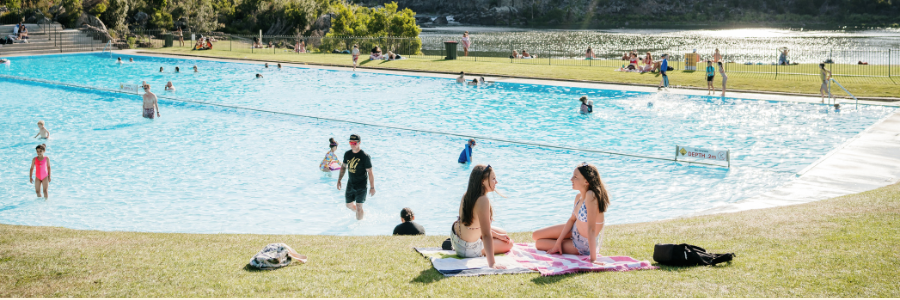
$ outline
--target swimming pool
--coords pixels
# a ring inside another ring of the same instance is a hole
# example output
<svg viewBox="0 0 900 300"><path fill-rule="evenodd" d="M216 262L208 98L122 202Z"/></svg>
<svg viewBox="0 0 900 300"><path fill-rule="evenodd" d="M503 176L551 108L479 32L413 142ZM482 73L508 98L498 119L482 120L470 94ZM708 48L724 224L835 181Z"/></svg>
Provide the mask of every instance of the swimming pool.
<svg viewBox="0 0 900 300"><path fill-rule="evenodd" d="M568 180L575 165L584 160L598 165L613 197L607 222L626 223L670 218L757 195L791 180L796 172L895 109L868 105L835 113L823 105L499 83L489 87L465 88L447 79L297 68L263 69L260 65L135 56L136 63L117 65L108 55L77 54L16 58L9 67L0 67L0 74L114 89L121 83L150 82L158 94L176 98L257 109L456 134L486 136L523 143L480 140L474 156L475 163L489 163L498 171L500 189L509 198L493 197L498 225L512 231L532 230L566 220L574 195ZM139 118L140 96L0 78L0 125L9 133L0 137L1 174L0 197L0 222L9 224L50 225L82 229L214 233L280 233L357 235L388 234L399 221L399 209L410 206L429 234L447 234L471 169L455 162L466 138L452 135L413 131L161 99L162 118L152 121ZM373 161L378 192L366 202L366 219L358 222L343 205L343 193L334 189L336 178L316 169L327 149L327 138L336 137L341 153L348 149L346 141L350 133L358 133ZM672 156L674 144L732 149L733 167L729 169L527 145L534 143L664 157ZM52 134L48 150L54 174L49 201L36 200L25 175L34 152L37 119L45 121ZM587 94L595 103L595 114L586 117L577 113L577 97ZM161 92L166 81L173 81L179 92ZM256 72L266 76L261 80L251 79ZM187 70L196 63L201 72ZM177 65L183 73L170 72Z"/></svg>

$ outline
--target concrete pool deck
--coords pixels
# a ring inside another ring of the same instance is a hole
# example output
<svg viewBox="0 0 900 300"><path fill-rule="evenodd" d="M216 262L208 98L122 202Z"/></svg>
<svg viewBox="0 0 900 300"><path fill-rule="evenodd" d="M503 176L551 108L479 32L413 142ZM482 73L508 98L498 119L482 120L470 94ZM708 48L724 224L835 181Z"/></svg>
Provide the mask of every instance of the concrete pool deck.
<svg viewBox="0 0 900 300"><path fill-rule="evenodd" d="M687 216L696 215L723 213L805 203L866 191L892 184L900 180L900 110L876 123L847 141L798 173L798 177L762 194L736 202L696 212ZM502 77L492 77L486 79L497 82L546 85L566 87L645 92L658 92L655 87L600 83ZM762 93L740 92L728 92L726 97L759 100L810 103L821 103L821 98L817 97ZM187 58L201 60L261 64L265 61L238 59L230 59L151 53L135 50L113 51L123 55L139 55L182 59ZM455 79L458 75L452 74L363 68L358 68L356 72L416 76L426 76L440 78ZM326 66L312 64L280 62L284 66L299 67L316 69L350 71L352 67ZM705 90L672 88L665 93L684 95L707 96ZM898 107L900 102L892 102L860 100L860 104Z"/></svg>

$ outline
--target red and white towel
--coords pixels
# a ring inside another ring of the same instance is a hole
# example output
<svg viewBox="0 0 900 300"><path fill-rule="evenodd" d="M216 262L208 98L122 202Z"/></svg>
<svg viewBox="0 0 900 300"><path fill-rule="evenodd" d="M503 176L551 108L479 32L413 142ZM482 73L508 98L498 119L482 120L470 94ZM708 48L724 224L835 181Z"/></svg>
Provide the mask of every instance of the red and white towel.
<svg viewBox="0 0 900 300"><path fill-rule="evenodd" d="M566 255L552 254L548 254L544 251L537 250L533 244L516 243L507 255L519 263L526 268L533 270L537 270L543 276L557 275L580 272L603 271L628 271L637 270L658 269L658 267L654 266L648 261L639 261L627 256L598 256L597 261L603 264L590 263L590 256L575 255L565 254Z"/></svg>

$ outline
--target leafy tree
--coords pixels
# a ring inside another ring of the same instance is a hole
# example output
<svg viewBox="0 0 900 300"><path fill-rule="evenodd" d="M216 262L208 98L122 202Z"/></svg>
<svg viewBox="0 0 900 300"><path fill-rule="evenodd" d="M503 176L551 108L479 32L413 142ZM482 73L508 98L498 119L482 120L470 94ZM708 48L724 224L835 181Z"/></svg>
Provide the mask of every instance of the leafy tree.
<svg viewBox="0 0 900 300"><path fill-rule="evenodd" d="M152 14L150 18L149 23L153 28L167 29L172 28L174 23L171 14L167 12L163 11L157 11Z"/></svg>
<svg viewBox="0 0 900 300"><path fill-rule="evenodd" d="M350 49L355 44L360 46L361 52L379 46L383 50L407 55L420 53L422 42L417 38L422 29L415 22L415 12L407 8L398 11L398 6L396 2L386 3L383 8L371 9L351 4L346 6L342 3L335 4L336 15L332 20L332 26L322 45L325 52L335 49ZM364 38L365 37L378 37L378 39Z"/></svg>
<svg viewBox="0 0 900 300"><path fill-rule="evenodd" d="M78 24L75 24L82 13L83 7L82 0L61 0L61 4L65 9L65 14L59 17L59 21L60 23L68 26L73 28Z"/></svg>
<svg viewBox="0 0 900 300"><path fill-rule="evenodd" d="M126 29L126 20L128 9L128 0L109 0L109 5L104 13L100 14L98 17L106 24L108 28L119 30Z"/></svg>

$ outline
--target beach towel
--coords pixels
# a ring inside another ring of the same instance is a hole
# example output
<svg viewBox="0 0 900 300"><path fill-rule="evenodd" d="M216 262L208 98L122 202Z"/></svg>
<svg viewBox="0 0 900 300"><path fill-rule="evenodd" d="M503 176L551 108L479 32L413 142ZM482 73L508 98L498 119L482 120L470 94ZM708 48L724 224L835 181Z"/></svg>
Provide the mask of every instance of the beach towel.
<svg viewBox="0 0 900 300"><path fill-rule="evenodd" d="M472 258L461 258L452 250L444 250L439 247L416 247L415 250L431 261L435 269L446 277L463 276L474 276L489 275L530 273L535 271L527 268L507 255L495 255L495 262L504 265L508 269L498 269L488 268L486 257Z"/></svg>
<svg viewBox="0 0 900 300"><path fill-rule="evenodd" d="M512 258L525 267L539 272L543 276L559 275L580 272L613 271L624 271L658 269L659 267L654 266L648 261L639 261L627 256L598 256L597 260L604 263L602 265L590 263L590 256L564 254L566 255L548 254L544 251L537 250L533 244L516 243L507 256Z"/></svg>

